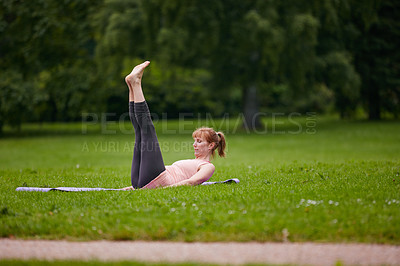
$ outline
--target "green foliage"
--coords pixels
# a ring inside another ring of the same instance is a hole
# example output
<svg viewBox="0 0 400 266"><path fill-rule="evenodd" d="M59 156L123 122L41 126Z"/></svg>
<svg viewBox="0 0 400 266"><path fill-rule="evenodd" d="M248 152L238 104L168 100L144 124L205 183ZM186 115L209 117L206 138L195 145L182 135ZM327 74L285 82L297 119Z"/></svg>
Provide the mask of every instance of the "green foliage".
<svg viewBox="0 0 400 266"><path fill-rule="evenodd" d="M34 97L33 87L31 83L24 81L21 73L12 70L8 70L1 73L0 78L0 133L2 133L2 128L4 123L6 123L13 127L19 128L24 118L28 118L32 109L32 105Z"/></svg>
<svg viewBox="0 0 400 266"><path fill-rule="evenodd" d="M90 88L93 82L92 77L87 74L91 72L84 63L77 62L76 65L67 67L62 65L59 65L53 69L39 73L39 78L40 88L45 94L42 103L48 103L43 110L39 113L40 120L61 121L73 121L81 118L81 112L85 110L85 104L88 100L86 96L90 93L94 93Z"/></svg>
<svg viewBox="0 0 400 266"><path fill-rule="evenodd" d="M326 79L327 83L332 90L335 94L335 104L337 108L340 112L341 118L351 117L354 112L356 108L359 97L360 77L356 72L348 55L340 52L333 52L323 57L321 67L326 68Z"/></svg>
<svg viewBox="0 0 400 266"><path fill-rule="evenodd" d="M91 8L96 8L96 1L55 1L42 0L38 1L1 1L0 6L2 20L0 30L1 37L0 44L0 65L2 80L7 80L9 88L18 93L18 97L14 97L9 93L4 92L2 100L14 105L14 110L22 110L14 112L14 117L10 116L6 122L18 125L25 118L32 120L61 120L66 121L76 119L83 110L81 102L90 95L86 93L91 85L89 77L93 76L93 71L81 62L88 63L93 52L92 34L89 25L88 14ZM28 106L33 115L25 115ZM6 77L8 70L13 71L10 78Z"/></svg>
<svg viewBox="0 0 400 266"><path fill-rule="evenodd" d="M87 13L90 7L95 7L95 1L52 1L44 0L23 2L9 0L11 1L2 1L1 5L2 11L2 27L0 28L2 35L1 44L2 68L11 67L18 68L22 73L31 75L40 72L43 68L47 68L62 63L73 61L83 56L88 50L86 46L91 37L88 28Z"/></svg>
<svg viewBox="0 0 400 266"><path fill-rule="evenodd" d="M173 118L180 112L208 112L216 115L244 113L246 124L253 120L255 128L263 124L255 117L260 110L283 111L312 111L325 112L331 110L331 106L344 117L349 117L362 108L373 118L379 119L381 111L397 117L400 111L399 72L399 56L396 45L399 41L398 1L355 1L351 0L303 1L238 1L234 0L220 1L203 0L187 1L136 0L70 1L39 0L34 2L6 0L0 3L0 68L2 76L8 71L20 73L19 84L30 87L33 94L32 115L29 119L35 121L66 121L77 120L82 112L107 112L121 115L127 98L127 89L123 79L132 66L126 64L147 60L152 61L156 72L165 72L147 81L149 102L157 106L156 113L170 113ZM24 120L21 112L17 112L14 125Z"/></svg>
<svg viewBox="0 0 400 266"><path fill-rule="evenodd" d="M204 115L210 109L215 108L214 112L218 111L221 112L223 111L222 107L218 108L210 95L210 90L207 88L210 82L211 76L209 72L204 69L191 69L175 66L167 68L157 62L152 62L147 72L143 81L143 87L146 92L146 99L151 105L151 111L156 114L161 115L167 115L169 119L179 117L180 113L192 114L195 115L200 114ZM127 57L124 62L124 68L123 73L129 73L134 65L138 64L142 60L138 59L129 60ZM127 93L124 87L124 95ZM168 113L164 112L168 109Z"/></svg>
<svg viewBox="0 0 400 266"><path fill-rule="evenodd" d="M400 70L399 66L400 62L400 54L396 45L400 40L400 24L398 18L400 14L400 5L398 1L371 1L370 6L362 5L356 9L357 14L367 11L365 15L361 15L362 21L355 21L361 33L352 45L352 49L355 59L355 67L360 75L362 82L362 99L368 113L370 119L380 119L382 111L386 111L398 117L399 113L400 89ZM374 8L373 11L367 10Z"/></svg>

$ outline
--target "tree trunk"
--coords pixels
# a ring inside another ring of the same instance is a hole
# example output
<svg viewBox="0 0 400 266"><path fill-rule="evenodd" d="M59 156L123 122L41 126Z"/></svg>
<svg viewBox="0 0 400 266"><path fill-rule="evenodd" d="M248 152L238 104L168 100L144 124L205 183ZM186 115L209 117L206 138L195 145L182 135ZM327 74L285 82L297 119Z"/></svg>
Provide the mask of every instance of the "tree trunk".
<svg viewBox="0 0 400 266"><path fill-rule="evenodd" d="M257 96L257 89L256 85L252 84L249 88L244 90L244 118L243 127L247 129L252 130L258 129L262 127L262 123L261 123L259 114Z"/></svg>

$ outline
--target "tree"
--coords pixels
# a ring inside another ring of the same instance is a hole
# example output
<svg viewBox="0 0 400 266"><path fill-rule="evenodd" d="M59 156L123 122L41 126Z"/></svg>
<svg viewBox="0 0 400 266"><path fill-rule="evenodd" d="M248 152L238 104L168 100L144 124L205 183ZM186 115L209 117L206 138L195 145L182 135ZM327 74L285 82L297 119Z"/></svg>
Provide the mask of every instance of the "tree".
<svg viewBox="0 0 400 266"><path fill-rule="evenodd" d="M49 0L25 1L5 0L0 3L0 14L2 18L0 46L0 71L2 76L6 75L6 70L12 71L14 80L19 82L20 88L27 87L21 84L29 84L29 95L39 91L42 97L29 97L29 104L33 110L38 103L41 110L35 114L51 113L55 115L49 118L53 121L57 118L68 121L71 117L58 114L59 108L55 108L57 99L52 91L56 90L65 92L66 90L71 89L70 93L74 94L72 87L59 82L56 89L53 77L57 75L59 71L66 73L71 71L64 69L73 69L80 62L79 70L76 74L91 76L90 61L93 48L91 31L88 19L91 8L95 8L98 3L97 1L59 1ZM69 75L70 83L76 82L74 86L83 86L90 87L86 79L76 79L76 75ZM13 99L3 98L5 102L13 101L17 106L26 104L26 102L15 103L18 99L22 101L24 96ZM9 97L13 94L4 93L2 97ZM4 76L1 80L11 81ZM14 121L24 121L22 117ZM9 87L15 90L17 85Z"/></svg>
<svg viewBox="0 0 400 266"><path fill-rule="evenodd" d="M18 72L10 70L6 70L0 77L0 134L2 133L3 125L6 123L13 127L16 127L19 131L21 123L23 119L29 117L32 110L31 100L34 96L32 89L33 86L29 83L23 80L22 74Z"/></svg>
<svg viewBox="0 0 400 266"><path fill-rule="evenodd" d="M278 16L272 2L258 1L254 2L232 1L223 1L219 10L215 10L215 15L219 27L215 32L218 41L211 47L210 60L210 68L213 75L214 90L218 91L219 95L230 94L233 89L240 88L242 97L241 108L244 115L244 126L252 130L262 126L259 115L258 88L264 81L269 79L276 73L278 61L277 59L280 53L282 44L282 36L281 28L276 24Z"/></svg>
<svg viewBox="0 0 400 266"><path fill-rule="evenodd" d="M160 113L168 111L170 117L177 117L180 112L203 112L211 105L212 99L206 97L211 90L206 87L210 80L210 74L204 67L203 63L207 49L206 42L210 40L198 32L195 27L207 28L205 17L197 16L200 12L199 7L205 8L207 3L203 1L186 2L182 1L162 1L152 0L148 1L134 0L130 1L112 0L107 2L96 15L93 23L96 27L98 45L96 49L96 59L104 80L103 85L105 98L112 98L122 103L126 101L127 88L123 81L124 76L130 72L134 64L146 59L152 61L152 65L146 72L147 77L143 82L147 101L153 106L152 111ZM210 1L208 8L215 2Z"/></svg>
<svg viewBox="0 0 400 266"><path fill-rule="evenodd" d="M352 51L355 56L355 63L357 71L359 72L362 80L362 98L368 112L370 120L380 119L382 111L386 111L397 116L400 112L399 101L400 103L400 55L398 51L398 43L400 43L400 24L399 20L400 12L400 2L392 0L390 1L368 1L363 4L357 4L353 14L356 18L356 25L361 34L352 45Z"/></svg>
<svg viewBox="0 0 400 266"><path fill-rule="evenodd" d="M352 117L357 105L359 98L360 79L353 66L351 57L343 52L331 52L322 58L323 63L322 66L324 69L325 80L335 94L335 105L340 114L340 118Z"/></svg>
<svg viewBox="0 0 400 266"><path fill-rule="evenodd" d="M65 121L78 120L81 112L109 112L124 113L127 93L124 77L136 63L146 59L153 63L144 82L147 98L156 113L168 112L168 117L178 117L180 112L209 112L215 115L243 112L244 126L250 129L261 127L259 111L323 111L332 105L344 117L350 117L361 103L371 119L379 119L382 112L398 115L400 95L399 55L396 45L399 41L399 5L397 1L311 0L266 1L206 0L180 1L145 0L105 0L101 1L55 0L19 1L5 0L0 2L0 80L2 91L0 123L11 123L4 114L13 112L15 124L26 120L52 121L61 120ZM26 95L31 102L30 116L24 116L28 109L12 110L10 103L22 107Z"/></svg>

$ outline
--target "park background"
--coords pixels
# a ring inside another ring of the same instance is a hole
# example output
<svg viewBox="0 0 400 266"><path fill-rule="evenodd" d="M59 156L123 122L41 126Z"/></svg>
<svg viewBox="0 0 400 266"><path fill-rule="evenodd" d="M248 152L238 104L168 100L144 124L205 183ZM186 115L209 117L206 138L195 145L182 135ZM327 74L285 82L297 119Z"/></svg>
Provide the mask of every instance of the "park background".
<svg viewBox="0 0 400 266"><path fill-rule="evenodd" d="M338 113L341 118L362 118L375 119L399 117L400 74L398 45L400 41L398 1L354 1L350 0L304 1L205 1L114 0L100 1L21 1L5 0L0 3L1 22L0 27L0 132L5 124L17 128L24 122L82 121L86 113L113 113L106 119L117 120L126 110L127 89L123 79L137 63L150 59L152 65L146 72L144 82L145 92L152 112L159 115L167 113L169 118L178 118L180 113L208 113L216 117L242 114L249 127L263 126L256 113L299 112Z"/></svg>
<svg viewBox="0 0 400 266"><path fill-rule="evenodd" d="M127 239L191 241L300 241L363 242L399 244L400 204L399 189L400 185L399 64L399 1L361 1L339 0L313 1L171 1L148 0L74 1L21 1L3 0L0 4L0 127L3 133L0 139L0 221L0 237L19 238L83 240L104 239L116 240ZM212 126L227 133L228 158L213 160L217 170L211 180L240 178L239 184L112 192L74 193L26 193L14 191L19 186L48 187L68 186L87 187L123 187L129 185L134 136L127 114L128 89L123 79L136 64L146 60L152 61L143 77L143 88L152 113L166 164L193 156L191 133L197 126Z"/></svg>

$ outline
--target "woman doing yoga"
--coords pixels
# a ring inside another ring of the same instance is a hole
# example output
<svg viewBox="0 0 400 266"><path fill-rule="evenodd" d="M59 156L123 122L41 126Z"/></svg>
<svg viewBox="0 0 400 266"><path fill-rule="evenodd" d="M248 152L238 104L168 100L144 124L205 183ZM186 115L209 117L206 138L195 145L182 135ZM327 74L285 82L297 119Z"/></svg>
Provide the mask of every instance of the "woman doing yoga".
<svg viewBox="0 0 400 266"><path fill-rule="evenodd" d="M151 119L150 113L142 91L141 82L144 70L151 62L148 61L136 66L128 76L126 76L125 80L129 88L129 115L135 131L135 142L131 172L131 180L132 186L123 189L126 190L141 188L151 188L186 185L198 185L208 180L214 174L215 166L209 161L213 158L216 148L220 157L224 157L226 144L224 134L220 132L216 132L211 128L200 128L194 131L192 135L194 140L193 144L195 159L183 160L178 161L169 166L165 166L163 160L155 129Z"/></svg>

